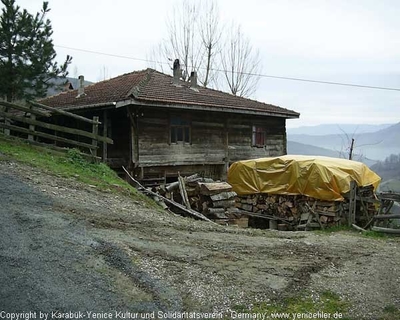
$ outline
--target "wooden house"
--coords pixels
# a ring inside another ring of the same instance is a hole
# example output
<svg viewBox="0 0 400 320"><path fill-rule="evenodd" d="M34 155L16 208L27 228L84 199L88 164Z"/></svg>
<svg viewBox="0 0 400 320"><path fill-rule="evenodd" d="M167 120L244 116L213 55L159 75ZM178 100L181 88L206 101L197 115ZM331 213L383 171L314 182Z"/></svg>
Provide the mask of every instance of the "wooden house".
<svg viewBox="0 0 400 320"><path fill-rule="evenodd" d="M101 124L98 132L113 139L114 145L104 144L97 153L106 162L117 171L124 164L138 179L171 180L177 176L178 172L182 175L198 173L215 178L225 178L228 165L234 161L269 156L277 156L286 154L286 119L298 118L300 113L280 107L236 96L197 85L194 72L189 83L181 81L177 76L170 76L151 69L147 69L122 75L114 78L43 99L40 103L53 107L59 108L89 117L99 116Z"/></svg>

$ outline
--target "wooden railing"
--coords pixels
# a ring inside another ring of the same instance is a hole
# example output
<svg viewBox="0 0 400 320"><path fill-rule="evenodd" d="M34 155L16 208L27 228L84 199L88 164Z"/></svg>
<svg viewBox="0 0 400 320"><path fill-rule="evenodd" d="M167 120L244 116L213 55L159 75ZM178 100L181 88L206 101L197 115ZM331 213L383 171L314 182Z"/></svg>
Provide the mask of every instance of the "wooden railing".
<svg viewBox="0 0 400 320"><path fill-rule="evenodd" d="M60 143L79 148L82 152L98 159L97 154L98 142L102 142L105 144L113 144L113 140L105 136L99 135L99 126L101 123L97 115L90 119L79 115L31 101L27 101L26 105L24 105L0 101L0 127L5 135L15 135L16 132L19 138L25 139L30 143L44 146L61 151L65 151L69 149L57 146ZM87 131L58 124L51 123L51 117L56 115L74 119L77 128L80 122L91 124L91 130ZM41 138L51 142L45 143L39 139ZM83 142L82 143L82 138L90 141ZM70 135L65 138L65 134ZM44 133L43 129L47 130Z"/></svg>

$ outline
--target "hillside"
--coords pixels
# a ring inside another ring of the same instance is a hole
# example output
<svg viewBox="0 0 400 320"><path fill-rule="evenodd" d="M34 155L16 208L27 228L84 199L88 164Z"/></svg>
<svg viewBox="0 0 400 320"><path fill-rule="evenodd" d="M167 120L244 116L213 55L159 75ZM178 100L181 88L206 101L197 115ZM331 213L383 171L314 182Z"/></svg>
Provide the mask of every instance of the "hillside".
<svg viewBox="0 0 400 320"><path fill-rule="evenodd" d="M183 217L153 206L104 167L91 166L72 155L65 157L0 138L0 282L2 286L0 293L1 310L6 313L39 310L43 313L62 315L80 311L88 320L87 312L109 312L113 316L106 319L122 319L119 315L143 313L141 317L125 317L129 319L158 319L178 319L177 315L207 313L215 313L219 319L250 319L259 314L258 318L279 318L294 319L298 312L333 314L341 314L343 319L398 319L400 312L398 305L400 288L397 284L400 239L375 238L353 231L287 232L227 227ZM277 316L275 312L286 312L287 316ZM212 318L204 315L195 319Z"/></svg>
<svg viewBox="0 0 400 320"><path fill-rule="evenodd" d="M366 157L372 159L382 160L391 154L396 154L400 153L400 122L384 129L371 133L356 134L353 136L355 140L355 153L361 154ZM291 134L288 133L288 141L291 141L308 145L310 145L333 150L339 152L348 152L352 135L347 136L343 134L319 135Z"/></svg>

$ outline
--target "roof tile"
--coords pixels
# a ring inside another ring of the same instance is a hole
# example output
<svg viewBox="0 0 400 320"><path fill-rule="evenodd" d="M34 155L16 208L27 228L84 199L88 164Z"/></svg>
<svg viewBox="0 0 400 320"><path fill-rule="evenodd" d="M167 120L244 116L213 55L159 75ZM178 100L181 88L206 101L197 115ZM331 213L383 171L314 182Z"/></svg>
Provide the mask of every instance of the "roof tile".
<svg viewBox="0 0 400 320"><path fill-rule="evenodd" d="M246 110L276 114L291 117L299 117L298 113L294 111L273 105L232 95L224 92L198 86L196 89L190 88L188 83L182 82L174 85L172 76L167 75L151 69L132 72L104 81L99 82L85 87L85 95L77 99L78 91L76 90L61 93L41 100L40 102L47 105L64 109L73 109L79 107L89 107L94 105L118 102L132 98L139 102L145 103L174 104L192 106L198 106L228 108L234 112L239 112Z"/></svg>

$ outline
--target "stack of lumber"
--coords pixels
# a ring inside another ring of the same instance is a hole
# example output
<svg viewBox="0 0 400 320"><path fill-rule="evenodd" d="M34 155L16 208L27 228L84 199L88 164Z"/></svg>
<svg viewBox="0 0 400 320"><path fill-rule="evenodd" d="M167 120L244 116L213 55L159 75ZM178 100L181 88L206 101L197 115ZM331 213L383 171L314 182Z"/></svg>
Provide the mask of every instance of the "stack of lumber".
<svg viewBox="0 0 400 320"><path fill-rule="evenodd" d="M158 186L154 191L164 196L168 199L172 200L185 206L186 208L195 210L217 223L225 225L230 224L244 227L248 227L248 219L247 215L243 215L235 206L235 197L238 195L232 191L232 186L226 182L217 182L207 178L201 178L196 174L188 177L178 177L178 181L164 185Z"/></svg>
<svg viewBox="0 0 400 320"><path fill-rule="evenodd" d="M237 208L242 212L253 218L266 219L270 221L269 226L273 229L277 228L283 230L303 230L317 228L324 228L330 226L335 226L339 224L342 219L343 209L341 202L327 201L323 201L301 195L287 195L253 194L254 195L238 196L235 199Z"/></svg>

